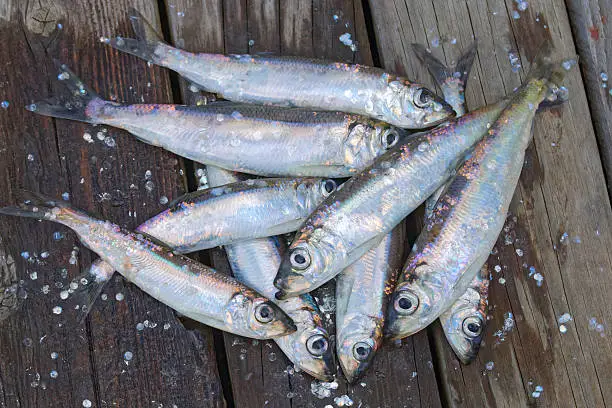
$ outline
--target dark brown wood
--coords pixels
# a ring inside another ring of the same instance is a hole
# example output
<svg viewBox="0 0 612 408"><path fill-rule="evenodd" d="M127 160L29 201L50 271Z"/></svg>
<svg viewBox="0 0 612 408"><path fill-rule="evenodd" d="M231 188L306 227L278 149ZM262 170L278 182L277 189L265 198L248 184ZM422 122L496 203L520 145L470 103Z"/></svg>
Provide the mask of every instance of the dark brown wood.
<svg viewBox="0 0 612 408"><path fill-rule="evenodd" d="M610 0L597 1L591 0L587 1L567 0L566 5L568 10L581 71L583 78L596 135L599 143L599 149L608 184L608 191L611 192L612 164L612 96L610 92L612 84L608 85L602 78L602 73L608 75L612 72L612 22L610 12L612 5Z"/></svg>
<svg viewBox="0 0 612 408"><path fill-rule="evenodd" d="M173 199L185 190L183 162L173 155L140 142L125 132L46 118L26 112L22 106L65 90L53 80L57 75L49 57L58 57L103 96L126 102L168 102L172 100L167 72L129 56L117 53L99 42L101 36L132 34L126 12L129 6L134 6L159 27L157 2L145 0L107 2L99 0L81 1L3 2L0 23L5 45L0 53L3 98L10 102L9 109L0 111L0 149L8 159L0 162L2 205L17 202L15 192L24 187L58 197L65 191L76 206L98 213L102 217L132 228L162 209L161 198ZM107 300L99 299L86 324L76 329L69 327L75 318L69 309L56 316L51 308L62 303L56 283L65 285L96 256L79 244L74 234L59 225L1 217L2 255L16 260L16 278L23 281L19 290L27 294L20 309L0 324L0 407L81 406L87 398L94 407L113 406L139 407L162 406L224 406L209 330L197 333L186 330L170 308L156 301L117 276L104 291ZM78 265L68 263L74 245L79 248ZM97 139L97 132L115 142L115 147ZM18 254L28 250L35 262L28 262ZM145 187L147 169L151 172L152 190ZM56 230L66 237L55 243L53 236ZM82 136L87 132L93 136L94 142L89 144ZM128 350L134 356L128 363L123 358ZM60 268L67 268L67 277L62 278ZM45 284L50 286L48 295L42 292ZM58 352L59 358L51 359L51 352ZM50 371L57 370L57 378L51 378ZM65 328L57 327L61 321L69 324ZM139 322L146 327L142 330L136 329ZM37 280L29 278L36 270Z"/></svg>
<svg viewBox="0 0 612 408"><path fill-rule="evenodd" d="M452 406L523 406L537 403L547 406L604 406L610 399L611 338L589 329L589 320L594 317L600 323L610 317L609 298L611 269L609 253L611 216L608 198L580 72L574 70L568 73L565 83L571 94L569 102L562 108L539 114L536 120L534 142L527 153L526 165L514 198L507 225L497 244L497 254L489 259L490 268L500 265L502 272L494 272L490 291L491 319L488 325L485 342L477 360L471 366L461 366L447 345L439 326L431 330L445 404ZM475 36L479 41L478 55L467 92L468 105L474 107L493 102L512 91L524 79L529 67L528 58L536 53L541 36L530 35L544 24L548 25L556 48L554 57L560 60L574 56L575 50L563 1L549 0L529 1L527 11L517 11L517 1L423 1L409 2L387 0L382 2L370 1L381 56L385 66L414 75L420 80L431 83L409 48L411 42L427 43L435 55L450 64ZM515 325L502 342L495 333L502 328L508 312L512 313ZM565 334L560 333L557 318L568 311L573 317ZM519 55L523 66L515 74L510 63L509 52ZM532 266L545 280L540 288L529 274ZM533 393L538 385L544 388L539 398L534 398ZM484 369L488 362L495 363L491 371ZM515 11L520 13L518 19L511 17ZM536 11L543 15L536 22ZM564 233L569 235L560 243Z"/></svg>

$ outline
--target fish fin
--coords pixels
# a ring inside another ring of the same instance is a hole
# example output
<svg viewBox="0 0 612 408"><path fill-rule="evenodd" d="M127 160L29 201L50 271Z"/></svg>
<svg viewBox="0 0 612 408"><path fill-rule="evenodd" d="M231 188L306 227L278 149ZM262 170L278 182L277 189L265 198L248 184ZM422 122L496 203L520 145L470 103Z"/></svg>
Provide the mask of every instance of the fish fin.
<svg viewBox="0 0 612 408"><path fill-rule="evenodd" d="M475 40L461 56L454 69L451 69L434 56L421 44L412 44L413 50L417 56L423 63L426 66L438 85L443 85L450 79L459 79L464 89L477 51L477 41Z"/></svg>
<svg viewBox="0 0 612 408"><path fill-rule="evenodd" d="M129 8L128 15L137 39L118 37L106 41L110 46L120 51L128 53L153 63L157 63L157 57L155 53L157 45L165 43L161 36L155 30L148 20L139 12L134 8Z"/></svg>
<svg viewBox="0 0 612 408"><path fill-rule="evenodd" d="M62 221L56 218L61 211L60 210L69 207L66 203L56 201L48 198L38 193L23 190L19 193L20 199L22 202L20 205L16 206L0 208L0 214L38 219L41 220L54 220L60 222Z"/></svg>
<svg viewBox="0 0 612 408"><path fill-rule="evenodd" d="M56 60L54 60L59 72L57 80L61 83L70 91L70 95L65 101L61 98L49 99L37 102L27 106L26 109L42 115L91 123L98 123L95 117L95 113L100 107L109 102L103 100L65 65Z"/></svg>
<svg viewBox="0 0 612 408"><path fill-rule="evenodd" d="M112 265L109 264L101 259L96 259L86 271L74 278L71 282L71 286L76 283L79 286L69 295L64 304L66 309L71 309L76 310L77 316L76 323L81 325L92 309L93 304L112 277L115 271Z"/></svg>

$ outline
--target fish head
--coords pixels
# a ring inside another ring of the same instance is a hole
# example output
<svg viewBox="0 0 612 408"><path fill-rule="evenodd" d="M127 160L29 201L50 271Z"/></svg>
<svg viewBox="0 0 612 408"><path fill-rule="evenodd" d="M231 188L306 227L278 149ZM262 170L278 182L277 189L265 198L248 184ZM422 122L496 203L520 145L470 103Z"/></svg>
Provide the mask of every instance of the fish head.
<svg viewBox="0 0 612 408"><path fill-rule="evenodd" d="M338 183L332 179L308 178L304 178L296 185L296 200L300 205L305 217L306 216L313 212L317 206L338 189Z"/></svg>
<svg viewBox="0 0 612 408"><path fill-rule="evenodd" d="M333 352L327 331L320 326L308 324L301 325L300 322L297 322L299 337L299 341L292 341L292 352L291 361L294 361L301 370L322 381L330 381L333 379L334 369Z"/></svg>
<svg viewBox="0 0 612 408"><path fill-rule="evenodd" d="M440 319L445 330L445 334L451 346L455 353L464 364L470 363L477 355L483 336L486 318L483 312L479 309L476 303L464 302L461 298L451 306L451 309L441 315Z"/></svg>
<svg viewBox="0 0 612 408"><path fill-rule="evenodd" d="M400 101L401 105L401 114L397 117L398 122L393 123L403 127L414 129L421 129L435 126L456 116L456 114L451 105L443 99L422 85L416 84L412 84L405 87Z"/></svg>
<svg viewBox="0 0 612 408"><path fill-rule="evenodd" d="M250 299L250 303L248 308L249 312L248 316L244 321L244 325L243 329L248 337L264 339L284 336L294 332L298 329L292 319L278 306L268 299L263 297L258 296Z"/></svg>
<svg viewBox="0 0 612 408"><path fill-rule="evenodd" d="M382 341L382 319L361 315L346 316L344 326L338 330L337 339L337 353L340 365L345 376L350 383L355 382L366 370L370 366L376 352L380 348Z"/></svg>
<svg viewBox="0 0 612 408"><path fill-rule="evenodd" d="M411 335L426 327L438 316L438 305L441 297L439 288L435 285L431 285L427 282L419 279L408 280L398 284L393 294L388 308L387 321L385 329L387 336L393 339L400 339Z"/></svg>
<svg viewBox="0 0 612 408"><path fill-rule="evenodd" d="M279 291L276 295L276 299L285 299L303 294L313 290L333 277L332 271L337 270L337 261L340 256L333 246L321 241L317 239L317 230L312 234L296 239L282 259L278 272L274 281L274 285Z"/></svg>

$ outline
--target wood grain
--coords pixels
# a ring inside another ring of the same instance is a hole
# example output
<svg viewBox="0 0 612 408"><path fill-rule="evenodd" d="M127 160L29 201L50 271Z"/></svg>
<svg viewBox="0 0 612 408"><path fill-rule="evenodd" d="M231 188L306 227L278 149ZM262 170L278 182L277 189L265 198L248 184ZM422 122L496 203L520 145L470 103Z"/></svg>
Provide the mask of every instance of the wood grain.
<svg viewBox="0 0 612 408"><path fill-rule="evenodd" d="M75 205L132 229L162 209L161 197L175 198L185 190L183 162L173 155L140 142L125 132L41 117L25 111L22 106L65 90L53 80L57 75L49 57L59 57L104 97L126 102L168 102L172 100L167 72L111 50L98 41L101 36L132 33L126 15L129 6L135 7L159 26L157 3L153 1L44 1L13 2L9 22L0 18L0 30L5 34L2 61L2 97L10 101L12 109L1 112L2 150L9 159L1 163L2 205L16 202L15 190L26 188L58 197L66 191ZM68 285L70 278L86 267L95 255L81 246L73 233L57 224L31 222L3 217L0 221L3 250L17 260L17 274L28 294L20 311L5 321L0 332L0 406L51 407L81 406L86 398L94 407L113 406L145 407L156 406L223 406L223 401L209 332L196 333L186 330L170 308L156 301L119 277L115 278L104 291L107 300L98 299L86 325L75 329L57 327L61 321L71 325L72 312L66 309L60 316L50 310L60 304L58 284ZM18 254L25 250L38 255L38 262L27 262ZM78 265L68 263L74 245L79 248ZM57 242L52 238L55 230L66 237ZM151 172L150 188L145 188L147 169ZM82 138L87 131L95 142L89 143ZM45 284L51 287L47 296L40 291ZM128 350L134 357L126 362L123 356ZM59 373L56 379L49 378L53 368ZM38 271L38 279L30 280L30 273ZM62 279L61 268L67 268L67 277ZM136 323L144 323L146 327L138 331ZM53 351L60 355L55 361L50 356ZM98 140L97 133L107 139L108 143ZM49 258L41 258L44 251L49 251ZM115 300L120 293L124 300Z"/></svg>
<svg viewBox="0 0 612 408"><path fill-rule="evenodd" d="M534 142L528 151L524 170L511 207L508 224L496 246L497 254L488 259L491 266L500 265L503 272L494 274L490 297L492 319L488 324L484 346L477 360L471 366L461 366L447 346L439 327L430 330L435 345L445 404L452 406L523 406L537 403L547 406L603 406L610 401L611 339L588 328L591 317L606 322L610 315L609 301L611 268L609 251L611 211L580 71L567 72L565 84L571 92L570 101L561 109L540 113L536 119ZM476 37L479 41L478 55L468 87L467 100L470 107L493 102L514 89L524 79L529 67L528 56L536 54L539 38L523 35L544 24L543 17L536 21L536 12L545 17L556 48L554 57L560 60L574 55L574 45L564 4L560 1L546 0L530 1L527 10L516 19L511 16L517 9L516 1L423 1L410 2L387 0L371 3L378 44L384 65L391 68L404 67L406 73L417 76L419 80L430 82L408 47L411 42L428 43L434 54L449 63ZM513 314L515 326L502 343L494 333L502 328L508 312ZM568 311L573 317L566 334L560 334L557 318ZM515 74L509 60L510 51L520 55L522 66ZM544 276L544 283L540 288L529 274L531 266ZM537 399L532 396L538 384L544 390ZM567 244L558 242L566 231L569 236ZM489 360L495 364L491 372L484 368ZM505 285L498 283L501 276L506 280Z"/></svg>
<svg viewBox="0 0 612 408"><path fill-rule="evenodd" d="M607 179L609 195L611 190L612 166L612 95L610 91L612 87L612 82L608 83L602 79L602 73L609 75L612 71L612 24L610 12L612 8L612 1L608 0L599 1L591 0L567 0L566 4L568 11L580 67L585 86L596 135L598 139L599 149Z"/></svg>

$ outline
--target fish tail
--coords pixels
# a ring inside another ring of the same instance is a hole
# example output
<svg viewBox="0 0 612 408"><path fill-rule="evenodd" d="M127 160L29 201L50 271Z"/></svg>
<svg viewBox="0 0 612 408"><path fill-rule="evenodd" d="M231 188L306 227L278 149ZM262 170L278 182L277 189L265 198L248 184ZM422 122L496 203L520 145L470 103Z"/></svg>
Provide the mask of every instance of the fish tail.
<svg viewBox="0 0 612 408"><path fill-rule="evenodd" d="M466 85L473 62L476 55L477 47L476 39L461 56L453 69L448 67L438 59L431 54L422 44L412 44L413 50L418 57L428 69L438 85L442 86L451 80L458 80L464 89Z"/></svg>
<svg viewBox="0 0 612 408"><path fill-rule="evenodd" d="M77 315L76 323L80 324L85 320L92 308L95 301L110 280L114 273L114 267L101 259L96 259L86 271L74 278L71 282L71 288L76 287L64 302L65 308L75 310Z"/></svg>
<svg viewBox="0 0 612 408"><path fill-rule="evenodd" d="M12 206L0 208L0 214L30 218L41 220L48 220L61 223L66 224L78 213L74 210L65 202L53 200L38 193L23 190L20 194L22 203L17 206Z"/></svg>
<svg viewBox="0 0 612 408"><path fill-rule="evenodd" d="M158 58L155 54L155 50L159 44L166 44L162 38L140 12L133 8L129 8L128 15L137 39L117 37L113 39L109 39L107 42L110 46L120 51L125 52L143 59L152 63L159 63Z"/></svg>
<svg viewBox="0 0 612 408"><path fill-rule="evenodd" d="M39 101L27 106L26 109L42 115L91 123L98 123L96 116L97 113L102 106L110 102L104 100L94 91L90 88L65 65L54 59L59 71L57 79L62 84L71 92L67 98L53 98Z"/></svg>

